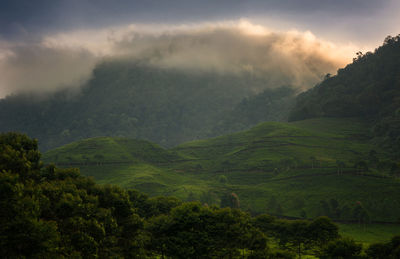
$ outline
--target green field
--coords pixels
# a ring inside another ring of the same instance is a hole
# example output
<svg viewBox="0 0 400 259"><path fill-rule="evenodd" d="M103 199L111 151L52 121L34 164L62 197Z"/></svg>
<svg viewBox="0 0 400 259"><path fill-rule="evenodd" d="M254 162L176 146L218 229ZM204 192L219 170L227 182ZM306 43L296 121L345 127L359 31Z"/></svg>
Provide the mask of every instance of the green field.
<svg viewBox="0 0 400 259"><path fill-rule="evenodd" d="M355 169L354 164L358 161L365 161L369 164L369 155L372 149L375 155L375 160L386 161L389 155L369 141L367 124L357 119L343 119L325 118L288 123L269 122L260 124L250 130L216 138L191 142L167 150L149 142L122 138L99 137L80 141L52 150L44 154L44 160L63 166L72 166L79 167L84 175L92 176L100 183L116 184L124 187L137 189L149 195L170 195L186 200L200 200L205 203L219 205L222 196L234 192L239 196L242 209L255 213L268 213L280 216L311 218L330 213L339 220L350 219L356 206L362 207L368 214L367 222L397 222L400 214L400 181L390 175L386 169L379 170L372 166L368 169ZM342 233L354 236L361 242L367 243L371 241L388 239L392 233L379 227L365 235L349 227L342 227ZM322 204L335 204L330 211Z"/></svg>
<svg viewBox="0 0 400 259"><path fill-rule="evenodd" d="M365 247L373 243L382 242L388 242L392 236L400 234L400 224L371 224L365 225L361 224L339 224L339 230L341 235L344 236L353 238L357 242L362 243Z"/></svg>

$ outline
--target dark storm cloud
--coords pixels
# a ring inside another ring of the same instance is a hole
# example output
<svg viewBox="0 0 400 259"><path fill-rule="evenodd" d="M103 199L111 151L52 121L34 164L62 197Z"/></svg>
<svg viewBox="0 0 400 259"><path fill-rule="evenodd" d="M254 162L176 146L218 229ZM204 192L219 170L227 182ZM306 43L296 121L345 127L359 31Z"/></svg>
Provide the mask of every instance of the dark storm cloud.
<svg viewBox="0 0 400 259"><path fill-rule="evenodd" d="M0 11L0 35L7 38L40 33L68 29L108 26L131 22L146 22L169 23L192 22L204 20L236 19L244 16L265 15L276 13L282 13L298 15L308 15L318 12L334 17L351 15L352 16L360 16L376 12L389 1L363 0L269 0L265 1L259 0L240 1L236 0L205 0L201 1L187 0L145 0L141 1L119 0L24 0L2 0Z"/></svg>

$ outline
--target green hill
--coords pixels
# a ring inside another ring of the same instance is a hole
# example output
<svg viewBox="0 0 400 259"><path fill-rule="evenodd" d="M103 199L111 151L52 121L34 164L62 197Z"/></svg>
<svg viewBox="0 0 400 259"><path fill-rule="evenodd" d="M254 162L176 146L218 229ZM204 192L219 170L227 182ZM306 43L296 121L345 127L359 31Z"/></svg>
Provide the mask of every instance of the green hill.
<svg viewBox="0 0 400 259"><path fill-rule="evenodd" d="M337 220L350 221L378 221L395 222L400 214L400 183L391 167L397 163L386 159L387 153L371 143L368 130L369 124L358 119L349 118L345 119L324 118L288 123L262 123L250 130L216 138L186 143L171 149L164 149L148 142L119 138L95 138L73 143L45 153L44 160L66 166L74 165L79 167L83 174L93 176L99 183L114 183L126 188L134 188L151 195L173 195L185 200L200 200L205 203L219 205L226 195L234 192L239 196L241 208L256 213L266 212L277 215L295 217L314 217L320 215L327 215Z"/></svg>
<svg viewBox="0 0 400 259"><path fill-rule="evenodd" d="M312 166L311 156L319 166L328 167L336 166L336 160L347 160L346 162L351 163L362 157L374 147L364 141L368 138L368 133L365 129L366 124L356 119L315 119L311 120L293 123L279 123L275 122L263 123L247 131L217 138L186 143L173 149L185 156L200 160L206 160L201 164L206 166L206 170L218 171L235 170L258 170L267 171L281 167L286 162L287 166L302 167Z"/></svg>
<svg viewBox="0 0 400 259"><path fill-rule="evenodd" d="M138 163L142 162L146 163L161 163L180 159L178 155L172 152L168 151L157 145L147 141L124 138L98 137L79 141L68 144L60 148L57 148L46 153L46 158L58 164L66 164L75 163L81 165L96 164L94 165L133 163Z"/></svg>

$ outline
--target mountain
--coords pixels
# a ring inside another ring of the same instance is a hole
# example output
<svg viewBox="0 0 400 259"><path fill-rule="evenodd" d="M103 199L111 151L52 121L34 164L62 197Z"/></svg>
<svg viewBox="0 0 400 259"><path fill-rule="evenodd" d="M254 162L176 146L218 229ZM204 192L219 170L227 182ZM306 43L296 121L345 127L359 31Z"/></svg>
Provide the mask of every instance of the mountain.
<svg viewBox="0 0 400 259"><path fill-rule="evenodd" d="M287 86L283 86L275 89L266 89L259 93L245 98L230 111L226 113L224 117L219 120L214 127L213 132L218 133L216 135L221 135L247 129L251 126L254 126L261 122L270 121L286 122L288 120L289 112L292 109L297 92L295 89Z"/></svg>
<svg viewBox="0 0 400 259"><path fill-rule="evenodd" d="M138 62L116 61L104 61L97 66L90 81L77 93L62 91L46 97L41 97L25 94L10 96L0 101L0 131L19 131L41 140L41 150L46 150L81 139L99 136L118 136L145 139L170 147L186 141L208 137L248 128L262 121L286 119L296 92L289 87L269 89L268 80L248 74L242 75L184 71L175 69L149 67ZM254 114L251 119L247 118L247 114Z"/></svg>
<svg viewBox="0 0 400 259"><path fill-rule="evenodd" d="M357 118L320 118L288 123L270 122L260 124L250 130L210 139L185 143L174 148L166 149L148 142L119 138L93 138L72 143L45 153L43 158L47 163L53 162L61 166L78 166L83 174L94 177L98 183L116 184L126 188L134 188L151 195L173 195L185 200L200 200L205 203L219 205L227 194L234 193L239 197L241 208L256 213L268 213L284 216L313 218L319 215L327 215L337 220L354 221L365 220L393 222L398 219L400 204L400 183L394 179L398 173L395 162L388 159L388 153L372 142L368 132L369 124Z"/></svg>
<svg viewBox="0 0 400 259"><path fill-rule="evenodd" d="M317 86L299 95L296 100L296 103L288 118L292 121L320 117L359 117L371 121L371 131L376 141L380 143L387 148L390 148L398 154L400 148L400 35L396 37L387 37L382 45L373 52L364 53L359 52L353 63L338 71L337 75L333 76L328 76Z"/></svg>

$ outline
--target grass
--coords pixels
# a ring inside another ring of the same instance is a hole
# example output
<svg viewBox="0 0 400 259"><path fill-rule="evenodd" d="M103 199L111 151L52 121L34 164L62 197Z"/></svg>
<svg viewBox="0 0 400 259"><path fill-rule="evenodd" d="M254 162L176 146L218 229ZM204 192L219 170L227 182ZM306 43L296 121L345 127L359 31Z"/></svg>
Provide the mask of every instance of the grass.
<svg viewBox="0 0 400 259"><path fill-rule="evenodd" d="M73 163L82 164L109 164L136 163L141 162L158 163L167 162L180 158L174 153L164 149L157 145L147 141L123 138L97 137L74 142L47 152L44 154L44 159L60 164L69 164Z"/></svg>
<svg viewBox="0 0 400 259"><path fill-rule="evenodd" d="M249 130L216 138L189 142L168 150L146 141L105 137L89 139L72 143L44 154L44 161L57 163L62 166L78 166L83 174L92 176L100 183L116 184L126 188L134 188L150 195L171 195L185 200L198 199L211 204L218 204L223 194L234 192L239 196L242 209L257 213L268 213L294 217L306 216L312 218L324 213L321 209L321 201L337 200L340 208L351 208L360 203L368 212L371 220L393 222L397 221L400 214L400 182L393 178L383 178L386 172L356 172L352 166L356 161L365 160L371 150L375 150L379 159L388 157L385 152L368 141L367 124L357 119L346 119L324 118L288 123L267 122L261 124ZM365 240L356 239L366 244L375 237L379 240L388 239L392 233L378 227L371 234L365 233ZM357 236L358 231L341 227L342 233ZM343 172L338 175L337 160L344 162ZM271 203L279 204L279 209L276 205L271 207ZM222 174L226 180L221 182Z"/></svg>
<svg viewBox="0 0 400 259"><path fill-rule="evenodd" d="M381 242L385 242L389 241L392 236L396 235L400 235L400 224L370 224L366 225L354 224L339 224L339 231L342 236L349 237L353 238L356 242L361 243L365 246L367 246L373 243Z"/></svg>

